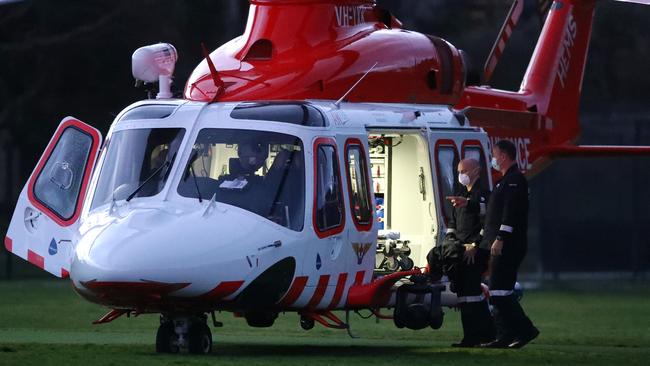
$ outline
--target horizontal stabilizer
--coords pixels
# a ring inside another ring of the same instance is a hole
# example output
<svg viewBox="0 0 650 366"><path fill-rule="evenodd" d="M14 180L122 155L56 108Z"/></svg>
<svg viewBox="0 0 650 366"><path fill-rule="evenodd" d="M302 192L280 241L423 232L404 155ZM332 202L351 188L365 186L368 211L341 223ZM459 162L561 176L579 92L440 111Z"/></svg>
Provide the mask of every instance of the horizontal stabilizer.
<svg viewBox="0 0 650 366"><path fill-rule="evenodd" d="M545 157L555 158L560 157L592 157L625 156L650 156L650 146L625 146L603 145L562 145L558 146L549 146L534 150L531 154L534 159Z"/></svg>

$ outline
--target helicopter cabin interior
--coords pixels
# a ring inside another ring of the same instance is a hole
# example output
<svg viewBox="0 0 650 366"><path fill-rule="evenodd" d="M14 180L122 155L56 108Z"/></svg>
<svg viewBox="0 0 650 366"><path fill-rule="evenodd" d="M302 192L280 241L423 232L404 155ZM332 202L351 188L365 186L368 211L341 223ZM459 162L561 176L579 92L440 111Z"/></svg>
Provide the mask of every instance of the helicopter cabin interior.
<svg viewBox="0 0 650 366"><path fill-rule="evenodd" d="M407 256L418 266L426 266L426 255L435 242L436 238L437 219L430 159L427 141L419 132L412 133L385 131L370 131L369 136L370 162L377 209L377 222L380 232L376 267L380 270L408 269L413 263L405 263ZM400 256L404 249L404 242L407 246L408 255ZM388 247L390 242L394 243L392 248Z"/></svg>
<svg viewBox="0 0 650 366"><path fill-rule="evenodd" d="M481 171L480 176L488 179L481 179L480 183L485 189L489 188L489 181L486 156L480 141L472 139L463 139L460 149L450 137L437 139L430 155L429 142L418 132L408 133L401 131L369 131L369 150L373 189L375 193L379 229L378 252L376 258L376 267L378 271L408 270L412 266L426 266L426 256L435 243L443 237L437 233L445 229L453 208L451 204L445 197L453 195L459 189L457 167L461 158L473 158L480 162ZM393 247L388 246L392 241ZM430 169L434 166L435 172Z"/></svg>

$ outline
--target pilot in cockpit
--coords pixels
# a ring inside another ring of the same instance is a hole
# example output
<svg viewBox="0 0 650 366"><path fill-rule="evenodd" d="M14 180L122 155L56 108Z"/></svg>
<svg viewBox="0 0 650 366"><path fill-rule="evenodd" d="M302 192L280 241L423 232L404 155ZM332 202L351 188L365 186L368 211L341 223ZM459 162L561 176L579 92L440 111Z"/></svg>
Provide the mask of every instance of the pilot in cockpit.
<svg viewBox="0 0 650 366"><path fill-rule="evenodd" d="M269 144L253 141L239 143L237 150L238 158L231 158L229 162L229 173L220 185L220 188L231 189L248 189L252 186L258 185L262 183L263 177L255 174L265 163L269 153Z"/></svg>

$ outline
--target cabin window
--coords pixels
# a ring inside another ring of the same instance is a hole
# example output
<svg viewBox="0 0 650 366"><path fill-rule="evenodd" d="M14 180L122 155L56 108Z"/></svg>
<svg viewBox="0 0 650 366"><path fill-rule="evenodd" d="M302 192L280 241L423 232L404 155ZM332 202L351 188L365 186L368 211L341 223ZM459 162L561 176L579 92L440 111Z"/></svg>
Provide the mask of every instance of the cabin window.
<svg viewBox="0 0 650 366"><path fill-rule="evenodd" d="M294 231L300 231L304 228L305 184L304 151L302 141L296 136L274 132L231 129L202 129L193 145L189 160L186 164L177 192L184 197L221 202L248 211Z"/></svg>
<svg viewBox="0 0 650 366"><path fill-rule="evenodd" d="M441 205L446 225L449 220L453 211L453 207L450 201L445 198L454 195L458 188L457 177L457 168L459 161L458 153L456 147L456 146L452 140L439 140L436 146L436 164L439 184Z"/></svg>
<svg viewBox="0 0 650 366"><path fill-rule="evenodd" d="M364 151L360 141L356 139L351 139L346 145L346 150L348 177L348 184L350 199L351 212L356 228L362 231L366 231L370 229L372 222L372 213L367 165Z"/></svg>
<svg viewBox="0 0 650 366"><path fill-rule="evenodd" d="M316 192L315 196L314 213L316 233L319 237L323 237L336 234L343 230L344 222L344 206L342 192L339 161L336 146L334 140L328 139L317 139L315 146Z"/></svg>
<svg viewBox="0 0 650 366"><path fill-rule="evenodd" d="M477 160L479 162L480 168L479 187L484 190L489 190L489 181L487 165L483 148L478 140L469 140L463 143L461 155L463 159L469 158Z"/></svg>
<svg viewBox="0 0 650 366"><path fill-rule="evenodd" d="M70 220L75 212L86 166L93 143L92 136L74 127L69 127L64 130L36 180L33 189L35 199L45 206L63 220Z"/></svg>
<svg viewBox="0 0 650 366"><path fill-rule="evenodd" d="M168 177L184 136L185 130L180 128L155 128L153 129L132 129L117 131L113 133L106 147L106 151L91 208L95 208L114 200L124 200L130 196L137 197L149 197L158 194L164 186Z"/></svg>

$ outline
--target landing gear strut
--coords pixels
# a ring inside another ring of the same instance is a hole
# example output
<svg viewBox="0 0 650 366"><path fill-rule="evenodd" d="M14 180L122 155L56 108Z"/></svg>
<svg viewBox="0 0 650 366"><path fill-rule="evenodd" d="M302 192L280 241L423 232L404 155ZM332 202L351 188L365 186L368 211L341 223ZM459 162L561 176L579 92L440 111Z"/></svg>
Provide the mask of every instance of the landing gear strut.
<svg viewBox="0 0 650 366"><path fill-rule="evenodd" d="M212 345L212 337L210 329L207 324L207 316L204 314L194 316L173 316L161 315L160 324L156 337L156 353L178 353L182 348L186 348L190 354L207 354L211 353Z"/></svg>

